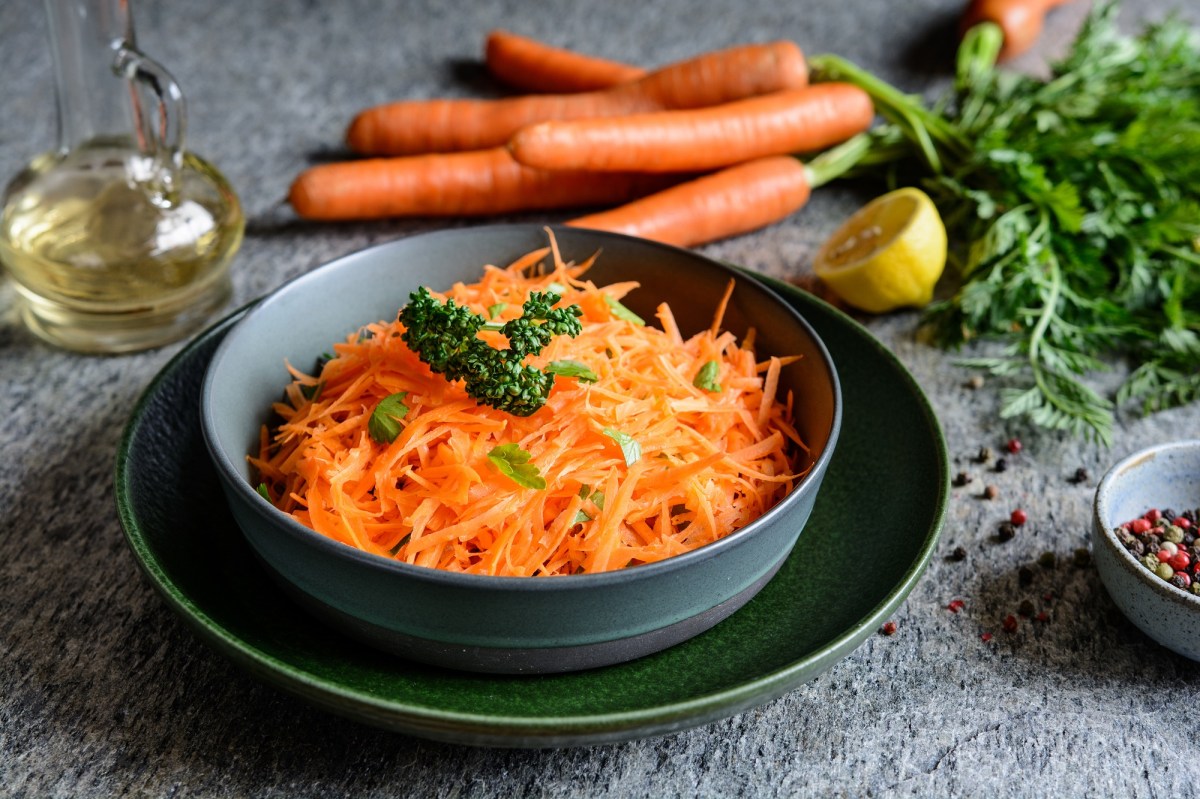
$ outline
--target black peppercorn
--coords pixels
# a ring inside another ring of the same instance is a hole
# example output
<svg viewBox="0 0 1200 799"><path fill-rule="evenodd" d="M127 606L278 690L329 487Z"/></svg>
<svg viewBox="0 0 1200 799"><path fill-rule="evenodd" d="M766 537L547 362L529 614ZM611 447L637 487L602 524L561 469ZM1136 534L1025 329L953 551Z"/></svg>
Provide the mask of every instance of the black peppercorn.
<svg viewBox="0 0 1200 799"><path fill-rule="evenodd" d="M1086 482L1089 478L1087 470L1082 467L1078 467L1071 478L1069 478L1069 482L1076 484L1080 484Z"/></svg>
<svg viewBox="0 0 1200 799"><path fill-rule="evenodd" d="M965 548L961 546L957 546L952 552L952 560L959 561L965 560L967 556L967 552Z"/></svg>
<svg viewBox="0 0 1200 799"><path fill-rule="evenodd" d="M1021 602L1018 611L1020 615L1027 618L1033 616L1035 609L1033 603L1027 599Z"/></svg>
<svg viewBox="0 0 1200 799"><path fill-rule="evenodd" d="M1021 566L1018 571L1018 578L1020 586L1029 586L1034 581L1034 571L1027 566Z"/></svg>
<svg viewBox="0 0 1200 799"><path fill-rule="evenodd" d="M1007 464L1006 459L1002 458L998 458L994 466L994 472L1005 472L1007 468Z"/></svg>
<svg viewBox="0 0 1200 799"><path fill-rule="evenodd" d="M1003 521L998 528L998 536L1001 541L1010 541L1016 534L1016 526L1010 521Z"/></svg>

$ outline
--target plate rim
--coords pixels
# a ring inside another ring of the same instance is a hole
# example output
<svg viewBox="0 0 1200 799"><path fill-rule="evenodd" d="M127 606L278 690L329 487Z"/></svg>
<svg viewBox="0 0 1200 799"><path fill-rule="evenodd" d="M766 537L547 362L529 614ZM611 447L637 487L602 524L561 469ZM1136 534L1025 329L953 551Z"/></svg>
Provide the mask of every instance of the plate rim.
<svg viewBox="0 0 1200 799"><path fill-rule="evenodd" d="M932 431L941 478L931 526L923 534L918 554L891 591L870 611L826 645L788 664L726 688L671 702L615 712L568 716L520 715L484 715L402 703L360 691L314 675L247 642L224 627L181 589L152 555L137 522L126 476L132 443L145 418L145 409L173 374L211 338L222 336L262 298L255 299L226 315L193 338L164 365L139 396L119 441L114 472L114 491L123 534L142 572L168 604L206 643L257 678L331 712L372 725L445 742L504 747L542 748L613 743L657 736L696 727L768 702L811 680L855 650L905 600L927 569L944 525L949 493L949 459L944 433L927 397L899 359L861 324L837 308L780 280L738 266L792 303L797 301L813 306L866 341L879 356L892 364L910 390Z"/></svg>

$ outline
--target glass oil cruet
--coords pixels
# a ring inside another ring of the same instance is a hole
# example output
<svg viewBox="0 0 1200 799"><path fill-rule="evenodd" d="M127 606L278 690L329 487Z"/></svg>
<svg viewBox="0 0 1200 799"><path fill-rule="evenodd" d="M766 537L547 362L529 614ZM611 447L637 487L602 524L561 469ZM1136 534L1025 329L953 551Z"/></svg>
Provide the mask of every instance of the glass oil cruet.
<svg viewBox="0 0 1200 799"><path fill-rule="evenodd" d="M156 347L181 338L201 326L230 296L229 263L241 243L245 220L236 194L215 168L184 148L185 108L181 91L166 69L137 51L128 0L46 0L56 81L59 139L57 149L41 154L10 182L5 192L0 223L0 258L13 280L21 316L32 332L59 346L83 352L116 353Z"/></svg>

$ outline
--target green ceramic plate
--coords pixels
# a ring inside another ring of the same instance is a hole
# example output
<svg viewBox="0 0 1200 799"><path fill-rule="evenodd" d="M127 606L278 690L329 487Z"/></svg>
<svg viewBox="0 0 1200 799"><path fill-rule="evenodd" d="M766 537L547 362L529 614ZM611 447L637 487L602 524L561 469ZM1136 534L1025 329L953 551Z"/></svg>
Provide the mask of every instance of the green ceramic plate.
<svg viewBox="0 0 1200 799"><path fill-rule="evenodd" d="M238 312L202 334L172 360L145 390L125 431L116 462L116 500L128 543L155 587L204 640L257 677L328 710L372 725L433 739L478 745L544 747L614 742L674 732L725 717L770 700L811 679L850 653L896 609L920 578L934 550L945 513L949 467L944 439L928 402L902 364L861 326L821 301L782 283L767 281L805 316L826 344L840 373L845 404L841 439L806 530L776 577L739 612L702 635L662 652L629 663L565 675L511 677L463 673L422 666L376 652L315 623L276 588L255 559L228 511L199 430L198 399L205 368L217 344L240 316ZM826 565L838 559L853 528L855 550L872 554L857 563L854 585ZM881 523L862 525L865 510Z"/></svg>

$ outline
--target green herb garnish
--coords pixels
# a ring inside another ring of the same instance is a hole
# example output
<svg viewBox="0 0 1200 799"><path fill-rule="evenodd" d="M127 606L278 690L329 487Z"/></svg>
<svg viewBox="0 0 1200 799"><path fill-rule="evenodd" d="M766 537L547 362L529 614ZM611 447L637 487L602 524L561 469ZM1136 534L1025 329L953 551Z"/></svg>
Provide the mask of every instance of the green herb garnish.
<svg viewBox="0 0 1200 799"><path fill-rule="evenodd" d="M546 480L540 476L540 470L530 462L532 456L515 442L495 447L487 455L488 459L502 473L523 487L541 490L546 488Z"/></svg>
<svg viewBox="0 0 1200 799"><path fill-rule="evenodd" d="M391 443L397 438L403 428L402 420L409 410L408 406L403 402L408 392L397 392L386 397L379 402L373 411L368 421L368 432L372 439L380 443Z"/></svg>
<svg viewBox="0 0 1200 799"><path fill-rule="evenodd" d="M321 380L316 383L311 385L300 384L299 389L304 399L313 400L318 398L325 385L325 381Z"/></svg>
<svg viewBox="0 0 1200 799"><path fill-rule="evenodd" d="M1043 80L995 68L1002 35L991 22L973 27L960 45L955 91L932 107L834 56L813 58L818 79L852 81L866 90L889 123L812 159L816 185L849 172L920 183L941 209L952 239L968 245L957 255L960 286L952 297L929 306L925 316L938 343L955 348L976 340L1000 342L996 350L961 362L1004 378L1001 415L1110 443L1115 408L1134 401L1148 412L1200 399L1200 183L1200 39L1183 21L1171 18L1132 37L1118 32L1116 3L1097 2L1067 56ZM1125 357L1134 368L1112 398L1088 386L1086 377Z"/></svg>
<svg viewBox="0 0 1200 799"><path fill-rule="evenodd" d="M257 493L270 503L272 500L267 486L264 482L260 482L257 487Z"/></svg>
<svg viewBox="0 0 1200 799"><path fill-rule="evenodd" d="M716 393L720 392L722 388L717 378L719 374L719 363L715 360L710 360L705 363L697 373L693 381L694 386L703 390Z"/></svg>
<svg viewBox="0 0 1200 799"><path fill-rule="evenodd" d="M627 465L631 465L640 459L642 453L640 445L633 437L628 434L621 431L610 428L604 428L603 433L617 442L621 450Z"/></svg>
<svg viewBox="0 0 1200 799"><path fill-rule="evenodd" d="M564 359L550 362L545 368L546 372L557 376L574 377L582 382L595 383L599 379L595 372L579 361Z"/></svg>
<svg viewBox="0 0 1200 799"><path fill-rule="evenodd" d="M617 300L606 294L602 295L606 303L609 307L614 317L631 323L640 326L645 326L645 321L639 316Z"/></svg>
<svg viewBox="0 0 1200 799"><path fill-rule="evenodd" d="M529 416L545 404L555 376L524 364L524 359L541 351L554 335L576 336L583 330L578 318L583 314L577 305L554 309L561 296L548 292L532 292L524 304L522 316L503 323L489 323L481 316L451 300L439 302L424 287L411 294L409 303L400 312L399 319L406 327L402 340L435 372L451 380L463 380L467 394L481 403L518 416ZM482 329L501 332L509 341L508 349L496 349L477 336Z"/></svg>
<svg viewBox="0 0 1200 799"><path fill-rule="evenodd" d="M589 485L583 483L578 494L580 498L591 501L598 509L603 510L605 498L604 493L598 490L593 491ZM594 519L590 514L581 509L577 513L573 520L573 524L577 524Z"/></svg>

